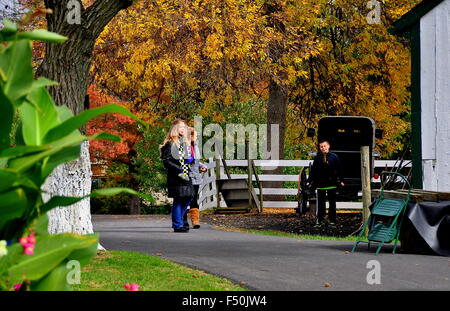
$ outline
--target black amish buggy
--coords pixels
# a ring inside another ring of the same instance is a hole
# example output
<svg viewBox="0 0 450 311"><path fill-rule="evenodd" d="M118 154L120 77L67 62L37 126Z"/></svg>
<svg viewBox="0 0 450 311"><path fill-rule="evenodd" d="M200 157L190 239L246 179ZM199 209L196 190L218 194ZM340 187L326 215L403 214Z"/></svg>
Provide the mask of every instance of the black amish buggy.
<svg viewBox="0 0 450 311"><path fill-rule="evenodd" d="M373 150L375 146L375 138L382 138L382 131L376 129L374 120L368 117L350 116L328 116L320 119L318 123L317 147L320 141L327 140L330 144L330 152L337 154L342 165L345 186L339 189L337 197L339 201L353 201L358 199L358 192L361 191L361 163L360 146L369 146L370 150L371 175L373 175L373 160L376 155ZM306 183L307 173L310 169L310 167L302 170L299 176L299 193L298 197L299 205L298 211L301 215L306 212L308 199L311 201L314 194L311 190L306 188ZM308 137L315 137L315 129L311 127L308 131Z"/></svg>

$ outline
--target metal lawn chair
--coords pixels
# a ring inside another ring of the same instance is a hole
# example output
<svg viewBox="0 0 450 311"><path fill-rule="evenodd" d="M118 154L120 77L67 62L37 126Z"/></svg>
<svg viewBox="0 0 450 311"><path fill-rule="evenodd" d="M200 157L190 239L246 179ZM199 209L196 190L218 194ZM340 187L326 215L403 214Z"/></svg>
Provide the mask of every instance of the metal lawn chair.
<svg viewBox="0 0 450 311"><path fill-rule="evenodd" d="M375 254L378 254L383 246L387 243L394 241L394 245L393 254L395 254L399 237L404 214L410 199L411 186L405 176L396 172L383 172L380 174L381 178L381 191L380 196L376 199L370 214L369 218L364 225L353 247L352 252L355 251L359 243L367 243L370 250L370 243L379 243ZM384 195L385 185L383 181L383 176L389 174L396 175L403 179L408 187L408 191L405 199L399 199L385 198ZM367 226L369 229L367 240L365 240L364 236Z"/></svg>

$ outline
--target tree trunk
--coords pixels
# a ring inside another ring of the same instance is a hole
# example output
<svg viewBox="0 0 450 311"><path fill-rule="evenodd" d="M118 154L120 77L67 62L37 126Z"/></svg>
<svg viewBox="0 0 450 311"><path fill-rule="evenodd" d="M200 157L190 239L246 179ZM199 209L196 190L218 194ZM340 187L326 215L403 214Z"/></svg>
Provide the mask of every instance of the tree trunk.
<svg viewBox="0 0 450 311"><path fill-rule="evenodd" d="M48 194L44 194L44 200L47 201L55 194L67 196L84 196L90 193L91 189L91 170L88 150L89 146L88 142L84 142L81 149L81 157L75 161L58 166L47 180L43 188ZM89 199L85 199L69 207L62 207L54 209L48 212L49 220L49 233L55 234L56 233L68 232L78 234L86 234L93 233L93 228L91 220L90 207L90 203Z"/></svg>
<svg viewBox="0 0 450 311"><path fill-rule="evenodd" d="M288 99L287 93L285 89L271 78L269 86L269 96L267 110L268 134L268 142L267 140L268 149L272 151L271 124L278 124L279 128L279 144L278 148L279 160L284 159L284 148L286 124L286 115ZM282 182L278 181L269 181L264 183L263 188L282 188ZM283 167L277 167L276 169L268 170L263 170L263 174L283 174ZM265 196L265 200L273 201L278 200L283 200L282 196L269 195Z"/></svg>
<svg viewBox="0 0 450 311"><path fill-rule="evenodd" d="M278 148L279 160L284 159L284 147L286 123L286 114L288 99L287 88L271 77L269 84L269 96L267 108L268 135L268 148L272 151L272 142L270 129L272 124L278 124L279 128ZM280 18L280 15L283 11L285 3L278 1L265 1L263 7L263 13L267 18L268 26L273 28L282 33L286 31L283 19ZM268 50L272 63L276 64L280 62L281 58L281 54L284 48L280 43L275 41L269 45ZM281 188L283 182L275 181L262 183L264 188ZM267 170L263 170L263 174L283 174L283 167L276 167L278 168ZM265 200L273 201L278 200L284 200L283 196L266 195ZM281 81L286 79L286 72L281 72L278 77Z"/></svg>
<svg viewBox="0 0 450 311"><path fill-rule="evenodd" d="M130 188L136 191L140 191L139 187L139 183L135 176L136 176L137 172L137 170L136 166L131 159L135 157L136 157L137 153L132 149L128 154L130 161L128 164L128 166L130 177ZM130 215L140 215L141 213L141 199L136 195L130 195L129 198L128 202L130 210Z"/></svg>
<svg viewBox="0 0 450 311"><path fill-rule="evenodd" d="M140 215L141 213L141 201L139 197L135 195L130 195L129 202L130 211L130 215Z"/></svg>
<svg viewBox="0 0 450 311"><path fill-rule="evenodd" d="M84 101L89 81L89 70L95 41L109 21L122 9L128 8L133 2L129 0L97 0L89 7L84 9L80 2L81 24L70 24L68 18L71 12L68 5L69 0L45 0L46 7L52 10L53 14L47 14L48 30L66 36L70 39L63 44L46 44L46 54L42 64L38 70L38 75L59 82L58 86L49 88L49 91L57 105L67 105L76 115L84 110ZM48 192L47 199L54 195L80 196L89 194L91 190L91 172L88 147L88 143L83 143L80 158L70 163L64 164L55 169L46 182L43 189ZM71 232L81 234L93 233L90 210L90 201L87 199L69 207L55 209L49 213L49 233Z"/></svg>

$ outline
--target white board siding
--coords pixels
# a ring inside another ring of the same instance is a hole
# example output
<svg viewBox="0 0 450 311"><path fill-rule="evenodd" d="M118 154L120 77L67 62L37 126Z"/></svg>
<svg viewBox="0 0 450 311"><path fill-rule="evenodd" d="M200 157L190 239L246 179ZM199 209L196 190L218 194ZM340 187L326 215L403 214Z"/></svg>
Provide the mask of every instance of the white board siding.
<svg viewBox="0 0 450 311"><path fill-rule="evenodd" d="M421 108L422 134L422 150L423 184L425 190L450 191L450 0L446 0L437 6L420 20L421 31L420 35L421 41L421 96L422 104Z"/></svg>
<svg viewBox="0 0 450 311"><path fill-rule="evenodd" d="M436 12L433 10L422 18L421 23L420 35L421 41L421 100L422 104L421 108L422 136L422 160L436 160L436 141L437 125L435 121L436 115L436 106L435 102L436 86L435 76L436 74L436 16Z"/></svg>
<svg viewBox="0 0 450 311"><path fill-rule="evenodd" d="M438 181L438 191L450 191L450 0L441 3L441 8L437 7L437 11L436 27L437 31L436 40L436 92L437 128L438 130L436 142L438 152L437 153Z"/></svg>

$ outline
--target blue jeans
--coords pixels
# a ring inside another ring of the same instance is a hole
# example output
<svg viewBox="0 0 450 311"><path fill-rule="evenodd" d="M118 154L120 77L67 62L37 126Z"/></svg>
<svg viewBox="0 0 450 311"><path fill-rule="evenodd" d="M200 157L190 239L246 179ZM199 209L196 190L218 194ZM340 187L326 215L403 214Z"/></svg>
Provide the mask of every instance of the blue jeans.
<svg viewBox="0 0 450 311"><path fill-rule="evenodd" d="M192 199L193 198L187 197L185 198L174 198L172 208L171 215L172 213L172 228L177 229L178 229L184 226L184 223L183 218L190 203Z"/></svg>

